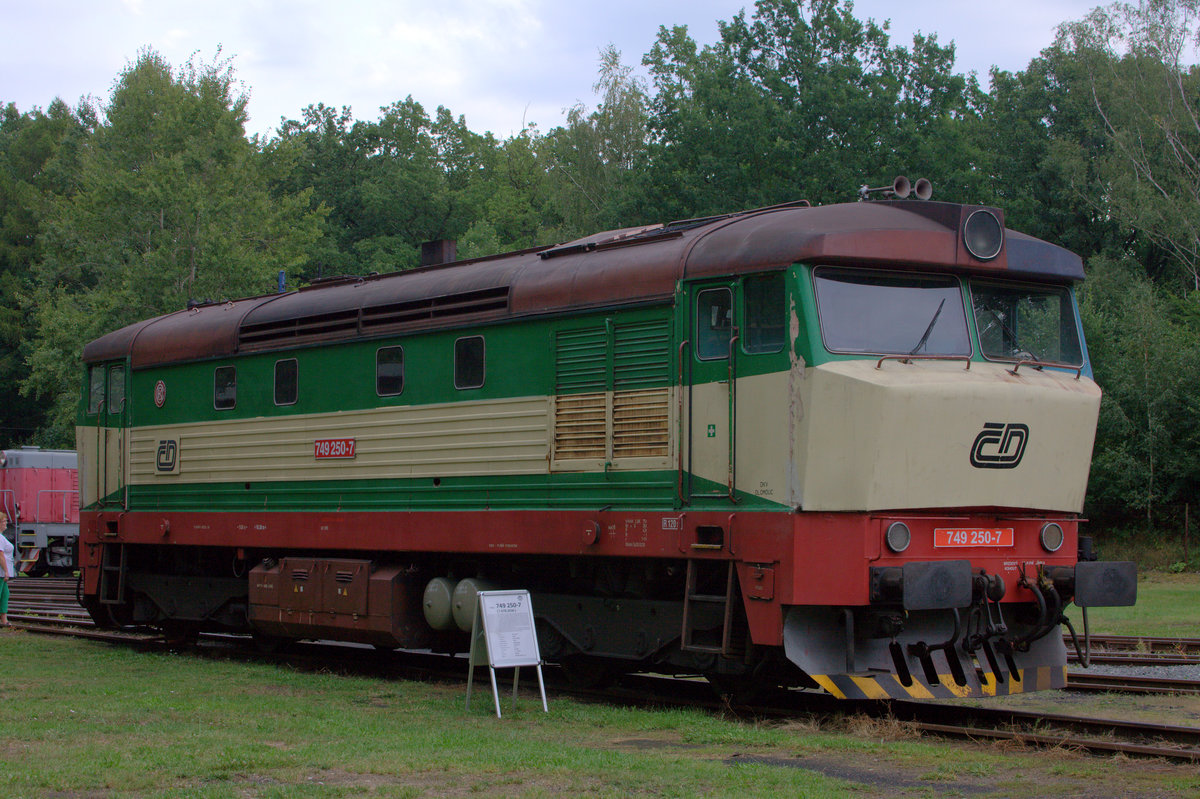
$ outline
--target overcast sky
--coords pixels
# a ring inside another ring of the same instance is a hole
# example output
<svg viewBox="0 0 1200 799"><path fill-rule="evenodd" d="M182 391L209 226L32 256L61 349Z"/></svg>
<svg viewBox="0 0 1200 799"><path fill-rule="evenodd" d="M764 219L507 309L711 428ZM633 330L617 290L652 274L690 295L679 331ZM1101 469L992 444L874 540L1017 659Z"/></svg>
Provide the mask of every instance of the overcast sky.
<svg viewBox="0 0 1200 799"><path fill-rule="evenodd" d="M273 133L282 117L295 118L308 104L351 105L356 119L377 119L380 107L412 95L431 115L439 104L464 117L470 129L506 137L533 121L544 131L562 122L564 110L579 102L592 106L599 51L611 42L621 51L625 64L637 65L653 44L660 25L685 25L700 45L717 39L717 20L728 20L754 3L733 0L391 0L71 0L0 0L0 104L14 102L21 111L45 107L57 96L72 104L88 94L105 102L119 73L149 46L178 68L193 54L210 63L219 46L250 95L250 133ZM976 71L984 82L990 66L1019 71L1053 40L1057 24L1082 17L1097 3L1084 0L1009 0L982 4L965 0L858 0L853 7L859 19L891 20L892 43L910 44L913 32L936 33L940 42L956 42L958 72Z"/></svg>

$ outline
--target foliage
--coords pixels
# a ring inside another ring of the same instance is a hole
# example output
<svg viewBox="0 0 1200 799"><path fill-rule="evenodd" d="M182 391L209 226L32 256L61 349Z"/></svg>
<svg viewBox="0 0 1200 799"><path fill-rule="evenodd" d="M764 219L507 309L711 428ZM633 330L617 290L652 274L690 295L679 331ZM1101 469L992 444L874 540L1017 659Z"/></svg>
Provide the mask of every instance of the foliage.
<svg viewBox="0 0 1200 799"><path fill-rule="evenodd" d="M0 433L9 441L31 442L44 419L41 403L19 394L26 368L23 356L32 316L22 305L22 298L30 292L32 268L42 255L39 239L46 210L53 196L67 196L75 190L79 151L97 122L86 105L74 111L56 99L44 113L37 109L22 115L11 103L0 112Z"/></svg>
<svg viewBox="0 0 1200 799"><path fill-rule="evenodd" d="M50 405L49 427L58 443L70 443L81 344L132 321L183 307L189 299L216 299L262 293L271 289L276 272L300 264L318 232L319 215L307 209L307 193L271 195L256 143L245 138L245 97L238 94L229 62L190 63L178 74L155 52L146 51L123 72L104 111L105 122L98 126L80 157L76 190L52 197L43 217L41 236L43 250L33 270L33 287L26 307L34 315L24 392Z"/></svg>
<svg viewBox="0 0 1200 799"><path fill-rule="evenodd" d="M1096 9L1083 20L1063 26L1055 48L1075 62L1081 74L1077 86L1078 95L1086 98L1103 132L1102 142L1076 141L1065 142L1061 156L1073 168L1071 178L1078 197L1096 209L1117 217L1171 256L1169 265L1195 289L1200 289L1200 71L1185 62L1200 42L1200 2L1196 0L1143 0L1137 4L1119 3Z"/></svg>
<svg viewBox="0 0 1200 799"><path fill-rule="evenodd" d="M661 28L658 40L645 60L656 88L651 102L653 143L646 199L674 215L705 214L804 198L817 202L848 200L860 184L881 185L903 171L948 175L953 193L962 188L970 171L960 146L964 130L958 119L970 113L966 79L952 72L954 48L939 46L935 37L917 35L911 48L891 46L885 28L853 17L851 4L828 0L760 0L751 19L743 12L720 26L721 41L699 50L684 27Z"/></svg>
<svg viewBox="0 0 1200 799"><path fill-rule="evenodd" d="M554 129L544 138L548 162L550 203L570 232L568 239L608 228L627 226L632 222L624 205L630 200L636 174L648 165L648 98L644 81L634 73L633 68L621 63L621 53L610 45L601 51L599 77L592 89L602 96L601 104L591 113L580 103L567 112L567 126Z"/></svg>
<svg viewBox="0 0 1200 799"><path fill-rule="evenodd" d="M1105 520L1131 521L1141 514L1148 528L1155 522L1155 511L1195 496L1200 471L1196 467L1196 398L1200 393L1200 329L1182 322L1172 309L1176 301L1148 280L1134 259L1093 258L1081 312L1098 383L1105 389L1089 488L1090 511Z"/></svg>

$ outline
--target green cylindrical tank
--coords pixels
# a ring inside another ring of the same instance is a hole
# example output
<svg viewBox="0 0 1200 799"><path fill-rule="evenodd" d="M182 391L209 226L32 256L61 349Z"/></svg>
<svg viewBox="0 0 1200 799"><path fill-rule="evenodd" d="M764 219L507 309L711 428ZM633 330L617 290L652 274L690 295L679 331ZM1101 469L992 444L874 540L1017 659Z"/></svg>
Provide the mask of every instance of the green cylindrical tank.
<svg viewBox="0 0 1200 799"><path fill-rule="evenodd" d="M429 581L424 591L423 600L423 610L425 619L433 629L442 631L455 629L455 622L452 601L455 585L454 581L445 577L436 577Z"/></svg>
<svg viewBox="0 0 1200 799"><path fill-rule="evenodd" d="M481 591L493 590L496 586L489 581L479 578L466 578L458 582L453 593L453 618L459 629L470 633L472 628L476 606L478 602L477 593Z"/></svg>

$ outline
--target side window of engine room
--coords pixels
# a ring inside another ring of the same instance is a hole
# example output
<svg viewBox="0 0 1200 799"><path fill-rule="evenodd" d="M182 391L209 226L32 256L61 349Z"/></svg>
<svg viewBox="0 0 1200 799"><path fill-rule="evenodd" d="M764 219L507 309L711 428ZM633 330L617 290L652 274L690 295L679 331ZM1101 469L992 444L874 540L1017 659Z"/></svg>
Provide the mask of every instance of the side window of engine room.
<svg viewBox="0 0 1200 799"><path fill-rule="evenodd" d="M376 388L378 396L395 396L402 393L404 386L404 355L403 348L398 346L380 348L376 354Z"/></svg>
<svg viewBox="0 0 1200 799"><path fill-rule="evenodd" d="M220 410L233 409L236 404L236 366L223 366L215 368L214 375L214 384L213 403L215 409Z"/></svg>
<svg viewBox="0 0 1200 799"><path fill-rule="evenodd" d="M456 389L469 389L483 387L485 379L485 342L481 335L456 339L454 353L454 384Z"/></svg>
<svg viewBox="0 0 1200 799"><path fill-rule="evenodd" d="M278 406L292 405L296 403L298 398L298 364L295 358L276 361L274 371L274 403Z"/></svg>

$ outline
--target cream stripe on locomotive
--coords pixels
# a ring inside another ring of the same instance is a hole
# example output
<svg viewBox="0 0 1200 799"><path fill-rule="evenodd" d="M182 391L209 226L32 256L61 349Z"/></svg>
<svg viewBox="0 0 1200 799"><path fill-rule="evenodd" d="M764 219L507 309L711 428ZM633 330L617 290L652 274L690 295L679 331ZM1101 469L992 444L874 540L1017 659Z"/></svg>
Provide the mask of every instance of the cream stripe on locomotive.
<svg viewBox="0 0 1200 799"><path fill-rule="evenodd" d="M129 460L130 484L147 485L171 478L191 483L213 482L431 477L438 476L547 474L550 470L551 443L555 433L555 407L574 402L576 398L524 398L371 409L360 411L134 428L130 433ZM554 466L568 469L663 469L674 464L674 389L610 392L598 400L607 409L600 432L607 445L607 458L585 458L575 465L567 453L560 452ZM159 461L160 444L175 441L176 459L167 469ZM317 442L335 442L329 457L318 457ZM567 425L560 413L556 427Z"/></svg>

